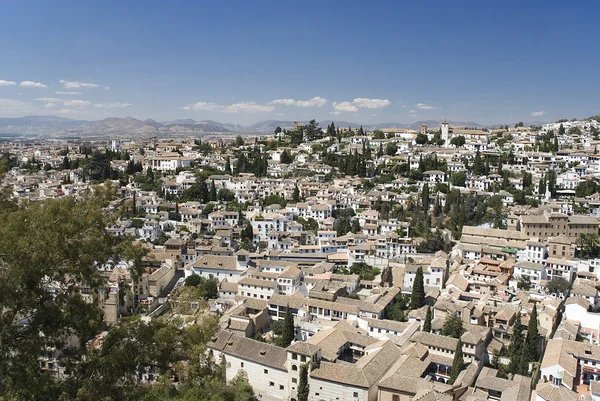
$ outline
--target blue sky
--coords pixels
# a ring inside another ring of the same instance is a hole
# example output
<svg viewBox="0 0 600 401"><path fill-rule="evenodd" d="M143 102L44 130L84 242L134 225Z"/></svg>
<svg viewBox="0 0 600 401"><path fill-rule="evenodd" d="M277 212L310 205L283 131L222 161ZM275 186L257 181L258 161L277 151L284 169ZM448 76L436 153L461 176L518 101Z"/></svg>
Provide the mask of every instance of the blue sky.
<svg viewBox="0 0 600 401"><path fill-rule="evenodd" d="M600 112L600 31L598 2L534 1L425 1L421 2L367 1L230 1L47 1L5 0L0 2L0 117L12 117L30 114L51 114L84 119L97 119L109 116L129 116L167 120L180 118L207 119L245 124L268 119L294 120L333 119L354 122L411 122L427 119L450 119L490 124L520 121L548 121L560 118L585 117Z"/></svg>

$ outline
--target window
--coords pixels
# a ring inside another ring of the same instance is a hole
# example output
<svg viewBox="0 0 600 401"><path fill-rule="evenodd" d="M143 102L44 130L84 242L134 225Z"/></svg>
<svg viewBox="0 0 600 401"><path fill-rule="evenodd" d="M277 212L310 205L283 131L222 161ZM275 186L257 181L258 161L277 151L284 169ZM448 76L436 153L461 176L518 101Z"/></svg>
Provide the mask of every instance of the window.
<svg viewBox="0 0 600 401"><path fill-rule="evenodd" d="M354 392L353 395L355 398L358 398L358 392Z"/></svg>
<svg viewBox="0 0 600 401"><path fill-rule="evenodd" d="M297 365L292 365L292 371L297 371L298 369Z"/></svg>
<svg viewBox="0 0 600 401"><path fill-rule="evenodd" d="M392 401L400 401L400 399L398 395L393 395L392 397Z"/></svg>
<svg viewBox="0 0 600 401"><path fill-rule="evenodd" d="M274 382L269 382L269 386L272 387L276 386L275 385Z"/></svg>
<svg viewBox="0 0 600 401"><path fill-rule="evenodd" d="M292 378L292 383L296 384L297 382L297 378Z"/></svg>
<svg viewBox="0 0 600 401"><path fill-rule="evenodd" d="M280 385L279 388L280 390L284 390L284 386L282 385Z"/></svg>
<svg viewBox="0 0 600 401"><path fill-rule="evenodd" d="M244 362L241 362L240 365L243 369L244 366Z"/></svg>
<svg viewBox="0 0 600 401"><path fill-rule="evenodd" d="M264 369L264 374L268 374L268 370L266 369Z"/></svg>

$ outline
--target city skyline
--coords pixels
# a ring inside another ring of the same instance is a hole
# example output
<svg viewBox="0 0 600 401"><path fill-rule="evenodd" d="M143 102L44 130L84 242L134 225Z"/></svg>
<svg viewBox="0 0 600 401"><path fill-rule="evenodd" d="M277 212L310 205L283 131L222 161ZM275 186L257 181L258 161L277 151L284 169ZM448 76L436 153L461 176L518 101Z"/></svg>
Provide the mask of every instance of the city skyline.
<svg viewBox="0 0 600 401"><path fill-rule="evenodd" d="M365 123L398 122L407 123L431 119L473 121L488 125L521 121L552 121L560 118L585 117L597 113L600 108L594 96L600 85L591 78L597 57L592 51L599 29L592 19L599 6L592 4L505 3L494 8L476 3L464 3L460 9L444 3L410 4L380 3L372 5L304 3L301 9L275 3L265 3L258 9L246 4L189 4L165 5L154 2L123 5L113 1L109 7L67 2L17 2L0 4L0 12L8 17L0 27L0 44L3 62L0 68L0 117L17 117L34 114L93 120L111 116L167 120L191 118L197 120L209 119L225 123L249 124L264 120L340 120Z"/></svg>

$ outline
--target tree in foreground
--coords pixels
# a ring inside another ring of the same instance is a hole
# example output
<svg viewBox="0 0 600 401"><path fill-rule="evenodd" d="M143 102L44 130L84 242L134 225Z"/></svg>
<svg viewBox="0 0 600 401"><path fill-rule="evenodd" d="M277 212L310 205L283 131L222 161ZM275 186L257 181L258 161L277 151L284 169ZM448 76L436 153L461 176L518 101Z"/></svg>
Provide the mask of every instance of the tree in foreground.
<svg viewBox="0 0 600 401"><path fill-rule="evenodd" d="M132 276L136 277L141 271L142 250L130 241L121 241L110 234L106 229L116 217L106 209L115 194L108 185L95 188L94 193L79 199L71 198L53 199L38 203L15 205L3 192L0 196L0 306L0 399L12 393L19 393L19 399L52 399L61 385L40 371L38 358L45 347L54 347L65 350L61 363L70 366L80 361L83 349L69 347L67 340L75 336L84 344L97 333L103 320L96 302L88 302L79 293L83 285L96 295L105 282L96 267L125 259L130 261Z"/></svg>
<svg viewBox="0 0 600 401"><path fill-rule="evenodd" d="M422 267L418 267L413 284L411 296L410 305L411 309L417 309L423 306L425 299L425 292L424 287L423 272Z"/></svg>
<svg viewBox="0 0 600 401"><path fill-rule="evenodd" d="M308 366L309 365L305 364L300 367L299 377L298 394L298 401L308 401L309 397L309 393L308 372Z"/></svg>
<svg viewBox="0 0 600 401"><path fill-rule="evenodd" d="M450 381L449 379L450 384L454 384L464 365L464 362L462 350L462 341L458 340L451 369L450 376Z"/></svg>

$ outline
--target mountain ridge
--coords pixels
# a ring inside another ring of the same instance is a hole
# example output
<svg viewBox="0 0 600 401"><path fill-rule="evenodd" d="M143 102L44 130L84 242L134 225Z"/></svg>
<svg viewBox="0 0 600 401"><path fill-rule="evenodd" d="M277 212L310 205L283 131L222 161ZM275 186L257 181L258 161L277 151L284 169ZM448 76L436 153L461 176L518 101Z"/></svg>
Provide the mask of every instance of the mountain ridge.
<svg viewBox="0 0 600 401"><path fill-rule="evenodd" d="M278 125L284 129L292 129L295 121L281 120L264 120L248 125L244 125L207 120L180 119L160 122L150 118L143 120L132 117L110 117L94 121L78 120L52 115L31 115L15 118L0 118L0 133L18 133L24 136L78 135L83 136L106 135L184 135L222 133L257 134L272 133ZM426 124L431 128L440 126L442 120L430 120L407 123L390 122L382 123L356 123L332 119L319 121L319 126L325 127L332 122L338 127L351 127L356 128L362 125L366 129L394 128L420 130L421 124ZM485 126L474 122L447 121L452 125L459 126L479 127L483 128ZM301 120L299 124L307 124L308 120Z"/></svg>

